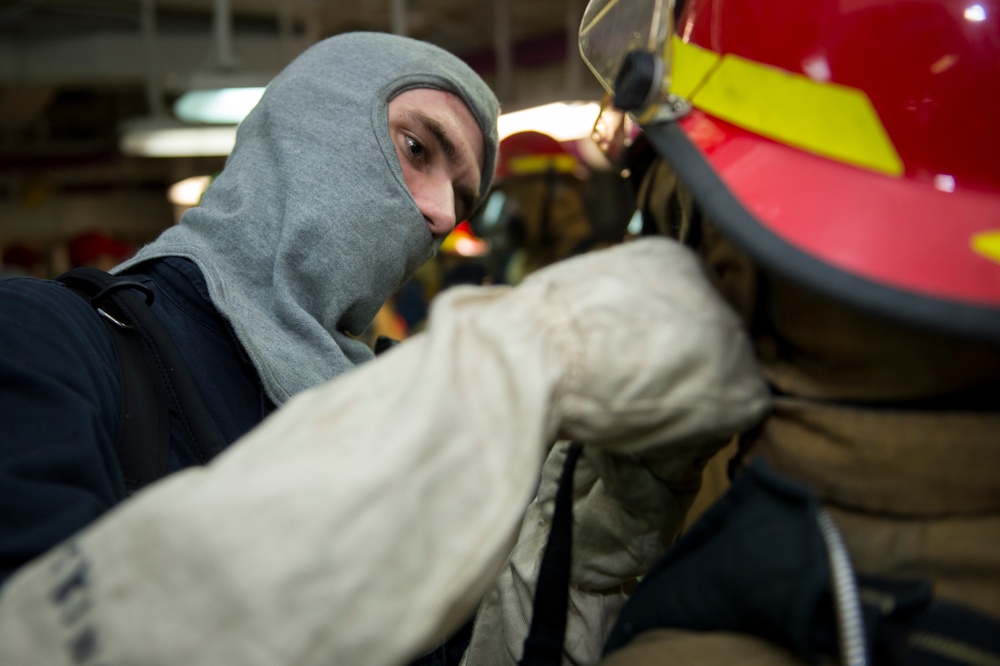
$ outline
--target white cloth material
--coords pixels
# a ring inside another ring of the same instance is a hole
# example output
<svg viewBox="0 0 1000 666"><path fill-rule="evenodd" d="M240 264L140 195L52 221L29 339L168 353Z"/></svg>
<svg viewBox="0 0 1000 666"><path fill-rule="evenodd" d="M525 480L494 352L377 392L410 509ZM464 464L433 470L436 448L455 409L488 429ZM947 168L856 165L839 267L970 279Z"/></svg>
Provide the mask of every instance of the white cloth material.
<svg viewBox="0 0 1000 666"><path fill-rule="evenodd" d="M672 242L656 238L600 251L540 271L518 287L453 288L435 303L428 331L337 379L300 394L207 467L185 471L154 484L63 545L23 568L0 592L0 664L262 665L400 664L436 644L471 614L500 571L536 486L545 448L560 434L592 442L620 454L686 449L751 423L767 405L766 391L734 319L709 288L691 254Z"/></svg>
<svg viewBox="0 0 1000 666"><path fill-rule="evenodd" d="M699 487L703 462L723 445L706 442L702 445L670 447L669 451L640 457L610 454L592 447L585 448L573 478L573 512L574 526L568 612L562 662L567 665L599 664L602 648L633 585L661 557L680 530L690 503ZM526 512L517 542L493 587L477 611L471 642L462 662L464 666L509 665L520 663L533 615L534 596L542 558L550 533L556 494L569 443L563 441L554 446L544 464L539 490Z"/></svg>
<svg viewBox="0 0 1000 666"><path fill-rule="evenodd" d="M586 447L573 476L573 540L567 623L562 662L575 665L598 664L604 643L634 583L660 558L676 537L700 485L704 463L735 436L760 420L769 405L764 386L757 377L746 341L735 318L687 256L671 256L672 270L663 289L670 291L671 325L661 330L666 336L655 341L647 339L621 340L606 363L641 368L643 356L651 368L668 360L671 368L657 371L665 389L647 413L637 407L642 402L624 385L620 398L634 408L626 419L632 432L620 441L614 441L615 427L599 432L593 427L599 420L588 406L581 409L586 427L565 429L582 443L602 445ZM541 562L551 528L556 494L569 443L561 440L551 450L544 464L539 489L525 513L517 541L493 587L477 611L471 643L463 659L463 666L506 666L519 663L532 619L532 610ZM659 416L653 448L638 442L639 423L655 411ZM612 316L616 309L604 308L600 317ZM587 404L576 391L572 403ZM623 411L609 412L609 418L623 418ZM605 330L598 321L591 322L596 331ZM575 421L564 415L564 425ZM661 420L669 413L669 426ZM614 373L622 380L629 375Z"/></svg>

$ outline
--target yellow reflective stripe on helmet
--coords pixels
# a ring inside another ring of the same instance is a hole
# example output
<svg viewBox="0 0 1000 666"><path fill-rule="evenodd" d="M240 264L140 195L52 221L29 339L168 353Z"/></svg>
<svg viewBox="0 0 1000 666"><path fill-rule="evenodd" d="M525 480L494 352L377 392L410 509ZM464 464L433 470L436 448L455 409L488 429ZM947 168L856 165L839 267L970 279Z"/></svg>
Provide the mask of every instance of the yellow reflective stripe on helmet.
<svg viewBox="0 0 1000 666"><path fill-rule="evenodd" d="M697 89L720 59L720 55L714 52L696 45L683 42L675 36L672 40L673 50L671 65L671 78L669 91L686 99L691 100Z"/></svg>
<svg viewBox="0 0 1000 666"><path fill-rule="evenodd" d="M721 55L674 38L673 44L671 92L687 98L698 108L742 128L795 147L842 162L894 176L903 175L903 164L868 97L863 91L838 84L821 82L731 54Z"/></svg>
<svg viewBox="0 0 1000 666"><path fill-rule="evenodd" d="M542 174L550 172L563 173L573 173L577 168L577 161L572 155L564 154L562 155L539 155L512 157L508 162L508 167L510 172L517 175L525 175Z"/></svg>
<svg viewBox="0 0 1000 666"><path fill-rule="evenodd" d="M979 254L996 263L1000 263L1000 229L994 231L982 232L974 235L971 240L973 250Z"/></svg>

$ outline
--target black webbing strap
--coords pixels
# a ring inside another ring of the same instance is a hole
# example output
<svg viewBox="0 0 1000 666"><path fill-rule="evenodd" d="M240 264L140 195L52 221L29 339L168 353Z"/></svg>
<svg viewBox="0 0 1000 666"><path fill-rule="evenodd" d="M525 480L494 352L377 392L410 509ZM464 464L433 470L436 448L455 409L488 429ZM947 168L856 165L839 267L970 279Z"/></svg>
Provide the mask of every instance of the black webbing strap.
<svg viewBox="0 0 1000 666"><path fill-rule="evenodd" d="M204 406L196 386L179 351L160 321L149 308L153 295L144 285L94 268L75 268L56 278L90 303L106 323L115 349L121 386L121 406L119 430L115 444L116 452L129 494L166 475L168 469L171 412L178 417L195 454L205 463L209 458L208 452L220 450L222 438Z"/></svg>
<svg viewBox="0 0 1000 666"><path fill-rule="evenodd" d="M924 666L980 666L988 664L1000 664L1000 618L996 618L956 603L933 597L933 587L929 581L902 581L863 576L858 579L866 620L866 627L875 663L896 665L917 664Z"/></svg>
<svg viewBox="0 0 1000 666"><path fill-rule="evenodd" d="M842 632L830 591L837 586L825 538L816 517L821 501L811 489L780 475L758 457L734 480L730 488L666 553L645 575L621 611L605 645L605 655L614 653L647 631L669 628L705 633L722 632L755 636L783 647L806 663L818 663L825 657L847 661L840 640ZM857 648L867 648L870 663L885 666L987 666L1000 664L1000 620L959 604L934 598L934 586L930 581L856 575L864 626L851 640Z"/></svg>
<svg viewBox="0 0 1000 666"><path fill-rule="evenodd" d="M582 449L581 445L574 443L568 447L556 497L551 529L540 567L535 593L532 619L529 633L525 640L521 666L558 666L562 660L562 653L567 617L571 565L572 531L573 473Z"/></svg>

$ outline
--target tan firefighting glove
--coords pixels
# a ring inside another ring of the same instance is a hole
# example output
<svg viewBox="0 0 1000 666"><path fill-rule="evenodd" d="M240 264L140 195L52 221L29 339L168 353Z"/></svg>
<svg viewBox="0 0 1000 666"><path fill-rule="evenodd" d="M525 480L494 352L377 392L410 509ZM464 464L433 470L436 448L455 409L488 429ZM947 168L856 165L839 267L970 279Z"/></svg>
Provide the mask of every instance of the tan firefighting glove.
<svg viewBox="0 0 1000 666"><path fill-rule="evenodd" d="M577 429L568 426L575 421L563 420L564 433L594 446L586 446L573 477L573 536L567 610L562 663L567 664L597 664L605 641L632 587L675 539L699 488L704 464L736 434L755 424L768 406L763 386L747 363L749 352L736 317L707 284L689 257L678 251L668 289L680 291L664 300L674 312L674 321L687 324L662 330L667 335L656 352L644 347L628 347L637 354L660 354L677 362L662 378L669 387L657 400L669 401L674 420L668 426L658 422L653 447L639 440L635 415L623 419L630 427L595 432L593 411L583 408L585 427ZM519 663L532 620L541 562L551 532L556 494L569 443L562 440L554 447L544 463L539 490L526 511L516 543L488 595L477 610L471 641L463 661L464 666L509 666ZM640 401L628 400L636 410ZM625 413L616 409L614 419Z"/></svg>
<svg viewBox="0 0 1000 666"><path fill-rule="evenodd" d="M0 592L0 664L291 665L400 664L433 645L467 618L491 584L509 552L525 508L535 490L546 447L559 433L630 453L737 429L758 415L767 401L747 346L687 252L667 240L645 240L601 251L541 271L517 288L457 288L441 295L427 331L347 375L301 394L206 467L179 472L141 492L88 529L19 571Z"/></svg>

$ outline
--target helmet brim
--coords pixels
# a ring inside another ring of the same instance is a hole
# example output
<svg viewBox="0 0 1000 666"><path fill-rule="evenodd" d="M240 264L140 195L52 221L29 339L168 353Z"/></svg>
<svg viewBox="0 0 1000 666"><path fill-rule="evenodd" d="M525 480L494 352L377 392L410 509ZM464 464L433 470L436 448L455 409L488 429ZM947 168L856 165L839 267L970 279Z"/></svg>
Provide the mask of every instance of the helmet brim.
<svg viewBox="0 0 1000 666"><path fill-rule="evenodd" d="M842 302L913 325L953 335L1000 342L1000 259L976 250L976 239L1000 230L1000 195L970 190L948 192L912 178L895 178L833 161L766 139L695 110L680 121L655 124L643 128L648 140L679 174L716 226L764 267Z"/></svg>

